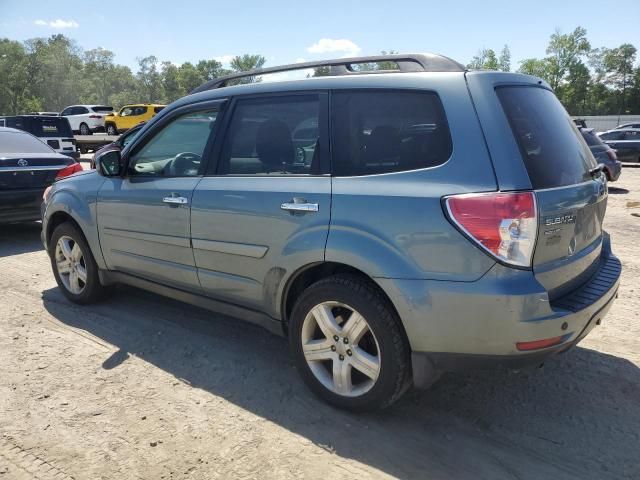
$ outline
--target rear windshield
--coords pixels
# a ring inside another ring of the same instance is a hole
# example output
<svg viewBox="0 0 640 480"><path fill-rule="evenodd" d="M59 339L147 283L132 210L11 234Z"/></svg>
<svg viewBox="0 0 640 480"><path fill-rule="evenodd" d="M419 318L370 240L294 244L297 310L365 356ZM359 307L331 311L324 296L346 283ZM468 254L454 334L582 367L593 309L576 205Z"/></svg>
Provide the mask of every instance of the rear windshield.
<svg viewBox="0 0 640 480"><path fill-rule="evenodd" d="M604 144L600 138L592 132L583 130L581 130L582 135L588 146L597 146L604 145Z"/></svg>
<svg viewBox="0 0 640 480"><path fill-rule="evenodd" d="M0 155L18 153L50 153L54 152L52 149L41 141L26 133L14 132L0 132Z"/></svg>
<svg viewBox="0 0 640 480"><path fill-rule="evenodd" d="M520 149L533 189L550 188L580 183L590 179L589 170L596 166L593 157L573 122L561 104L552 92L543 88L522 86L497 87L496 92L509 121L512 130Z"/></svg>
<svg viewBox="0 0 640 480"><path fill-rule="evenodd" d="M107 106L95 106L90 108L97 113L111 112L114 110L113 107Z"/></svg>
<svg viewBox="0 0 640 480"><path fill-rule="evenodd" d="M50 118L42 117L31 117L28 122L30 125L29 132L38 137L67 137L72 138L73 134L67 119L63 117Z"/></svg>

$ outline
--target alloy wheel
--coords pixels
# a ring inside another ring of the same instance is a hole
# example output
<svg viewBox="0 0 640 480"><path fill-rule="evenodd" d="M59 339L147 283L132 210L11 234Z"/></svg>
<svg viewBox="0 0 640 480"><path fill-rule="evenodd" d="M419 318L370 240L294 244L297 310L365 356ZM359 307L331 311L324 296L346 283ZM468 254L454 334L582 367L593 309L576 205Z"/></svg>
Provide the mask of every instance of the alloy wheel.
<svg viewBox="0 0 640 480"><path fill-rule="evenodd" d="M312 373L326 388L336 394L349 397L359 396L369 391L375 384L380 374L381 360L379 344L365 318L353 308L343 303L330 301L321 303L311 309L304 320L301 332L302 350L306 361Z"/></svg>
<svg viewBox="0 0 640 480"><path fill-rule="evenodd" d="M61 236L57 242L55 252L55 263L58 274L65 288L70 292L76 295L81 294L86 286L87 278L87 273L85 259L79 244L72 238L68 236Z"/></svg>

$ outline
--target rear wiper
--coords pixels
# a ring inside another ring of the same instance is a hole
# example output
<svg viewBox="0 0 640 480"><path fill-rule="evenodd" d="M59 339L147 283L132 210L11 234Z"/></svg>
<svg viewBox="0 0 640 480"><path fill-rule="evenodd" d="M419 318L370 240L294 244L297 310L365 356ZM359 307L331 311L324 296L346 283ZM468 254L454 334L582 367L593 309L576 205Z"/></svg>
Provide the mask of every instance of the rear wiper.
<svg viewBox="0 0 640 480"><path fill-rule="evenodd" d="M605 165L603 163L599 163L597 166L589 170L589 174L593 177L599 176L603 171L605 169Z"/></svg>

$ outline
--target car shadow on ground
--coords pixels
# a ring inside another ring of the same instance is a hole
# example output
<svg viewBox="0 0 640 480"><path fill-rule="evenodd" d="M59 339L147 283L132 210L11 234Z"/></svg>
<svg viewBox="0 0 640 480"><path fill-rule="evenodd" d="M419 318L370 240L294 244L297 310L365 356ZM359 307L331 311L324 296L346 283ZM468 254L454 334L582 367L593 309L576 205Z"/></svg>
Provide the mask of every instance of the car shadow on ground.
<svg viewBox="0 0 640 480"><path fill-rule="evenodd" d="M119 287L116 297L101 304L81 308L66 301L58 289L43 291L44 306L54 317L68 326L86 331L115 346L119 351L104 359L103 369L115 369L135 355L194 387L203 389L289 430L342 457L351 458L398 478L539 478L618 478L640 476L636 455L640 450L640 409L636 406L640 393L640 371L631 361L580 347L548 361L544 368L517 373L499 369L446 375L429 391L412 391L390 409L376 413L357 415L335 410L315 398L302 383L293 366L285 340L246 323L131 288Z"/></svg>
<svg viewBox="0 0 640 480"><path fill-rule="evenodd" d="M0 252L0 257L16 255L33 252L44 249L40 237L42 226L40 222L28 222L26 223L0 225Z"/></svg>
<svg viewBox="0 0 640 480"><path fill-rule="evenodd" d="M628 194L629 192L629 190L624 188L619 187L615 187L609 186L608 188L608 192L612 194Z"/></svg>

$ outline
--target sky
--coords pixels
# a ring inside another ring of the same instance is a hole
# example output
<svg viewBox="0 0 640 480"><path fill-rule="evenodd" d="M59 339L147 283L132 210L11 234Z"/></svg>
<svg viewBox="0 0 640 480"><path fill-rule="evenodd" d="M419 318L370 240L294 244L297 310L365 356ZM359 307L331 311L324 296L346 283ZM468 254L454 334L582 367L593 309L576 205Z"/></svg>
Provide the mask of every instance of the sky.
<svg viewBox="0 0 640 480"><path fill-rule="evenodd" d="M154 54L159 60L177 63L215 58L226 63L236 54L259 53L267 58L266 66L347 56L376 54L383 50L441 53L465 64L482 48L493 48L497 53L505 43L511 48L513 69L524 58L544 56L549 37L556 29L567 34L579 25L585 28L592 47L614 47L630 42L640 49L640 0L609 5L601 0L539 0L532 2L493 0L460 0L440 1L418 0L325 0L315 1L293 0L240 0L210 1L190 0L110 2L17 0L0 0L0 36L19 41L61 33L73 39L85 50L101 47L115 52L115 62L137 69L136 58Z"/></svg>

